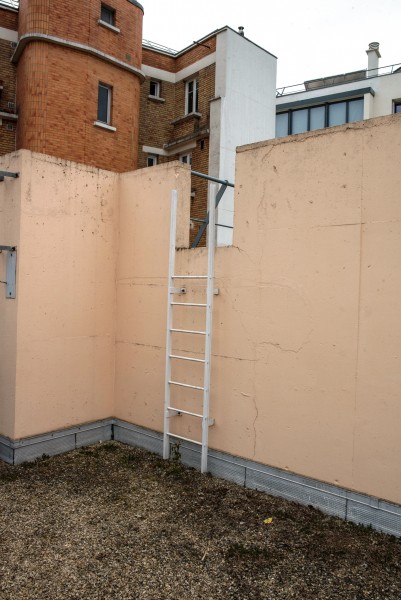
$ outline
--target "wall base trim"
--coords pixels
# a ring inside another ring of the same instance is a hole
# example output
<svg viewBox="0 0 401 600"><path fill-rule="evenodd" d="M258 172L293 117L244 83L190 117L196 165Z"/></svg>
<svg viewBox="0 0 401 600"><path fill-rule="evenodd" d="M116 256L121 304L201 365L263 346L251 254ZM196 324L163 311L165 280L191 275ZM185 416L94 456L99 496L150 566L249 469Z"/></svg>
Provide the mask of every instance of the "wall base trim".
<svg viewBox="0 0 401 600"><path fill-rule="evenodd" d="M358 524L369 526L381 532L401 537L401 506L393 503L326 483L222 452L209 449L208 465L210 473L215 476L260 491L318 509L327 514ZM117 419L111 418L55 432L14 441L0 435L0 459L8 463L16 465L45 455L54 455L85 446L113 439L131 446L140 447L152 452L162 455L163 437L161 433ZM184 465L200 469L200 451L197 445L182 441L180 448L181 459Z"/></svg>

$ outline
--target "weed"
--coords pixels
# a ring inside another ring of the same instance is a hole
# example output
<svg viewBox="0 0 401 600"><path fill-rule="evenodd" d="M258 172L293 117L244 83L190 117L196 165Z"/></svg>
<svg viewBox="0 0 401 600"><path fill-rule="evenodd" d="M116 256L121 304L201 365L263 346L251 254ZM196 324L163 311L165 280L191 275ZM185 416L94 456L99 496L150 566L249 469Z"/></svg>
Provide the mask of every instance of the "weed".
<svg viewBox="0 0 401 600"><path fill-rule="evenodd" d="M171 445L170 454L170 459L174 462L178 463L181 462L180 442Z"/></svg>

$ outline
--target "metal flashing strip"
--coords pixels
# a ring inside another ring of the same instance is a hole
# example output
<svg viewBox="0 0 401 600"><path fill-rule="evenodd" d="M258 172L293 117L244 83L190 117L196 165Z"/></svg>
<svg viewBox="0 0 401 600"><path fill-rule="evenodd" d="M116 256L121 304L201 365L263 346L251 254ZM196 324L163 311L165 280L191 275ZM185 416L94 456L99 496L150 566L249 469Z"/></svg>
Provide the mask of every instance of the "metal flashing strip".
<svg viewBox="0 0 401 600"><path fill-rule="evenodd" d="M218 451L209 449L208 467L211 474L238 484L318 509L327 514L358 524L371 527L379 531L401 538L401 506L360 493L355 492L316 480ZM114 438L130 445L137 446L161 454L162 450L162 433L126 423L116 419L114 426ZM189 442L181 442L180 447L181 461L189 467L199 468L200 448Z"/></svg>
<svg viewBox="0 0 401 600"><path fill-rule="evenodd" d="M12 63L17 64L25 48L29 43L37 41L42 42L49 43L60 46L65 47L88 54L129 72L139 77L142 83L145 79L145 76L141 70L110 55L90 46L54 36L41 33L32 32L24 35L20 38L17 46L11 59Z"/></svg>
<svg viewBox="0 0 401 600"><path fill-rule="evenodd" d="M401 538L401 506L393 503L316 480L240 457L209 449L208 458L209 471L214 476L279 497L318 509L327 514L358 524L369 526L378 531ZM163 433L141 427L115 418L111 418L63 430L14 441L0 435L0 459L11 464L17 464L38 458L44 454L55 455L77 448L113 439L134 447L140 447L160 455L163 451ZM181 461L187 466L199 469L200 459L200 448L191 442L181 442L180 447Z"/></svg>
<svg viewBox="0 0 401 600"><path fill-rule="evenodd" d="M142 11L143 12L144 12L144 8L143 7L140 3L135 0L129 0L127 1L141 9Z"/></svg>
<svg viewBox="0 0 401 600"><path fill-rule="evenodd" d="M334 94L327 94L323 96L318 96L296 101L279 104L277 104L276 109L277 115L281 112L285 112L286 110L299 108L303 106L309 107L339 100L350 99L356 98L368 94L375 96L375 91L370 87L361 88L342 92Z"/></svg>
<svg viewBox="0 0 401 600"><path fill-rule="evenodd" d="M0 459L8 463L16 465L27 461L31 461L44 455L43 454L51 456L63 453L84 446L113 439L113 431L114 419L108 419L91 423L75 427L18 440L12 440L6 437L0 436Z"/></svg>

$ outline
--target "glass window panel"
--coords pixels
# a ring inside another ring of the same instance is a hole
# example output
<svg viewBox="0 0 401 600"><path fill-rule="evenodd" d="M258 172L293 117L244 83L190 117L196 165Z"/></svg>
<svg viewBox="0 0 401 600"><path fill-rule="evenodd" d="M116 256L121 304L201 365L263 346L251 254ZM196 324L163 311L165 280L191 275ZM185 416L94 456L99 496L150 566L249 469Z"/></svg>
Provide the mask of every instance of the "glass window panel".
<svg viewBox="0 0 401 600"><path fill-rule="evenodd" d="M98 93L98 120L104 123L108 123L109 111L109 93L110 91L108 87L99 84Z"/></svg>
<svg viewBox="0 0 401 600"><path fill-rule="evenodd" d="M363 120L364 101L362 98L357 100L349 101L348 106L348 122L353 122Z"/></svg>
<svg viewBox="0 0 401 600"><path fill-rule="evenodd" d="M394 112L397 113L401 113L401 103L396 103L394 106Z"/></svg>
<svg viewBox="0 0 401 600"><path fill-rule="evenodd" d="M150 95L158 97L159 95L160 90L160 86L159 82L153 80L151 81L150 82Z"/></svg>
<svg viewBox="0 0 401 600"><path fill-rule="evenodd" d="M289 135L288 134L288 114L286 111L285 113L281 113L276 115L276 136L277 138L285 136Z"/></svg>
<svg viewBox="0 0 401 600"><path fill-rule="evenodd" d="M303 109L301 110L293 111L292 116L292 126L291 133L293 134L300 133L304 132L308 130L308 109Z"/></svg>
<svg viewBox="0 0 401 600"><path fill-rule="evenodd" d="M330 104L329 107L329 126L340 125L346 123L346 102L340 102L342 103Z"/></svg>
<svg viewBox="0 0 401 600"><path fill-rule="evenodd" d="M102 4L101 9L101 20L111 25L114 25L114 10Z"/></svg>
<svg viewBox="0 0 401 600"><path fill-rule="evenodd" d="M310 129L311 131L323 128L325 127L325 106L320 106L316 107L310 109Z"/></svg>

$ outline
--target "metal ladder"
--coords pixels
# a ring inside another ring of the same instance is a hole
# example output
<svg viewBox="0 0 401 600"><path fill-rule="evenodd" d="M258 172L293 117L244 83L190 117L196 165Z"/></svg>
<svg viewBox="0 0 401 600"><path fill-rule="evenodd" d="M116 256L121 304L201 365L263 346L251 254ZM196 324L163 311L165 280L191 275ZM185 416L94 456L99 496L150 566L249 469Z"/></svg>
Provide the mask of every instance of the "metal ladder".
<svg viewBox="0 0 401 600"><path fill-rule="evenodd" d="M177 192L173 189L171 205L169 265L166 352L166 367L164 417L163 459L170 458L170 439L191 442L201 447L201 473L207 472L208 450L208 439L209 427L214 423L209 417L211 358L212 313L213 307L214 283L215 227L215 202L211 200L209 210L209 232L207 244L208 251L207 258L207 274L199 275L175 275L176 231L177 203ZM175 328L173 320L174 305L205 311L205 330L203 331ZM204 368L203 375L203 385L199 386L172 380L172 361L185 361L185 363L202 363ZM202 336L204 340L204 358L199 358L173 353L173 336L174 332L191 336ZM184 415L197 419L201 419L202 429L202 441L188 438L171 432L170 425L172 418ZM206 303L178 302L173 299L175 295L183 292L183 287L177 287L177 283L185 282L187 280L204 280L206 284ZM171 404L171 389L176 386L198 393L202 392L202 410L198 412L189 411ZM209 193L209 198L216 198L216 185L211 183Z"/></svg>

